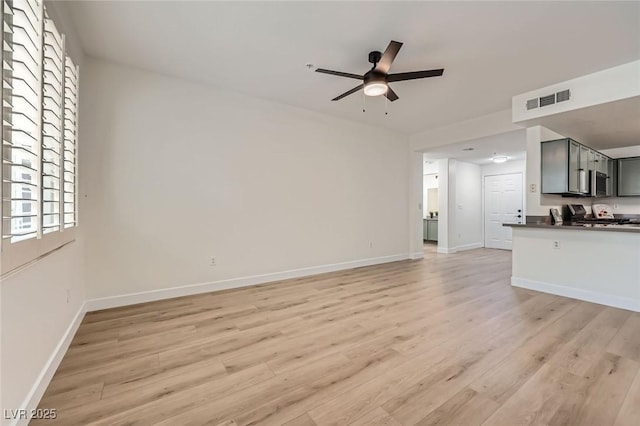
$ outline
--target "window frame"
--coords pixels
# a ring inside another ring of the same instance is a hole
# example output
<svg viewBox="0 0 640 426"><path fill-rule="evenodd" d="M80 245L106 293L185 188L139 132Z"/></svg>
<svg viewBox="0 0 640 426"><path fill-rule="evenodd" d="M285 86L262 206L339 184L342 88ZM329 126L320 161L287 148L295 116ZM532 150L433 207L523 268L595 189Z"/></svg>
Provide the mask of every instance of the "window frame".
<svg viewBox="0 0 640 426"><path fill-rule="evenodd" d="M40 29L38 50L39 89L37 111L31 119L35 119L38 124L37 136L36 177L37 186L31 190L38 194L35 204L36 236L14 242L9 235L12 231L4 228L11 227L11 207L14 196L11 182L5 182L5 178L13 179L11 159L6 161L5 149L12 150L12 144L5 145L5 132L12 128L10 123L5 126L4 115L4 107L0 114L2 121L2 149L0 153L0 170L3 182L0 186L0 211L2 215L0 222L0 275L4 275L32 262L69 243L75 241L78 223L78 139L79 68L66 50L65 37L57 28L51 17L47 15L44 1L18 0L33 11L36 3L39 9L41 21L37 25ZM61 41L62 90L61 121L63 125L67 119L64 101L68 91L74 93L75 109L72 117L74 130L73 155L75 169L73 173L74 221L73 226L66 226L64 204L66 171L64 167L65 128L60 129L60 156L58 193L59 207L58 230L44 232L44 210L45 201L43 183L45 170L43 149L44 145L45 101L45 21L50 20ZM3 65L0 71L2 75L0 83L4 92L5 84L4 68L5 36L5 7L8 7L7 0L0 0L0 42ZM75 74L74 88L68 86L65 77L67 60L69 60ZM10 4L11 13L15 15L14 4ZM9 195L4 192L9 187ZM2 96L4 106L4 94Z"/></svg>

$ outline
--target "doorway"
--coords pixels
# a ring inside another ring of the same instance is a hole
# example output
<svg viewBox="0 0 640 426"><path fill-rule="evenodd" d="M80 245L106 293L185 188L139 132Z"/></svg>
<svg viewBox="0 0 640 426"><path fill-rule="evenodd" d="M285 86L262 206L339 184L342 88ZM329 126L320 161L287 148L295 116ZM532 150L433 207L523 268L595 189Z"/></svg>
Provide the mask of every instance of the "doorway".
<svg viewBox="0 0 640 426"><path fill-rule="evenodd" d="M524 223L523 210L523 194L522 173L507 174L485 176L484 181L484 244L486 248L492 248L510 250L512 249L512 228L503 226L506 223Z"/></svg>

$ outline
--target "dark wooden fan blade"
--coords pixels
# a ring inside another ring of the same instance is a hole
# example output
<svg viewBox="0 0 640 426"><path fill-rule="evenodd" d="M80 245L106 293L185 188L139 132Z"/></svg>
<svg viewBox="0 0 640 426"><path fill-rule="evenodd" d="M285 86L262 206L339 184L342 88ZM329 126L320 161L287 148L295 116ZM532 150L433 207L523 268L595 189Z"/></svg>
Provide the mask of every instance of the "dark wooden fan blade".
<svg viewBox="0 0 640 426"><path fill-rule="evenodd" d="M391 41L382 56L380 60L377 64L375 68L376 71L386 74L389 72L391 65L403 44L403 43L395 41Z"/></svg>
<svg viewBox="0 0 640 426"><path fill-rule="evenodd" d="M336 97L337 98L332 99L332 101L337 101L347 96L356 92L364 87L364 84L362 84L358 86Z"/></svg>
<svg viewBox="0 0 640 426"><path fill-rule="evenodd" d="M420 71L390 74L386 77L388 82L393 82L424 78L442 76L445 69L433 69L435 70Z"/></svg>
<svg viewBox="0 0 640 426"><path fill-rule="evenodd" d="M344 77L352 78L356 79L363 80L364 76L354 74L336 71L318 68L314 71L318 72L333 75Z"/></svg>
<svg viewBox="0 0 640 426"><path fill-rule="evenodd" d="M385 95L389 101L393 102L394 101L398 99L400 99L399 98L395 92L390 88L392 87L388 87L388 89Z"/></svg>

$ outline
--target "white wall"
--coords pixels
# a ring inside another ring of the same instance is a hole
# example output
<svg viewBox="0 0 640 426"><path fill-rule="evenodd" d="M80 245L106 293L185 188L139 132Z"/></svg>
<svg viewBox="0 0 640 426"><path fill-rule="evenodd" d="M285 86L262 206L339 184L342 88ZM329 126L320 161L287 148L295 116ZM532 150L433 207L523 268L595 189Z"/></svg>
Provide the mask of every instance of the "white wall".
<svg viewBox="0 0 640 426"><path fill-rule="evenodd" d="M86 243L88 298L100 298L344 262L398 255L408 256L408 141L405 136L299 109L88 58L81 85L82 125L85 130L81 155L82 193L85 201L83 222L91 236ZM217 266L210 266L210 257L215 256Z"/></svg>
<svg viewBox="0 0 640 426"><path fill-rule="evenodd" d="M438 252L443 253L450 253L482 246L482 185L481 166L452 159L439 160L441 170L448 170L448 174L441 171L439 181L439 201Z"/></svg>
<svg viewBox="0 0 640 426"><path fill-rule="evenodd" d="M51 377L47 376L42 384L38 387L39 378L64 335L83 305L85 297L81 260L82 256L82 243L77 241L56 251L21 271L12 274L2 280L2 399L3 409L17 409L23 407L23 403L34 392L33 398L36 403L45 389ZM8 419L3 419L3 424L9 424ZM67 303L67 290L71 297Z"/></svg>
<svg viewBox="0 0 640 426"><path fill-rule="evenodd" d="M438 233L438 252L443 253L450 253L450 248L455 246L450 235L450 229L454 226L455 216L453 212L450 208L450 202L449 193L455 190L455 175L450 172L450 168L455 168L455 160L445 159L441 159L437 161L440 172L439 175L439 192L438 190L439 206Z"/></svg>
<svg viewBox="0 0 640 426"><path fill-rule="evenodd" d="M424 162L423 153L409 150L408 154L409 162L409 213L408 217L409 223L409 250L411 259L420 259L424 257L423 224L423 213L424 209L423 200L423 174Z"/></svg>
<svg viewBox="0 0 640 426"><path fill-rule="evenodd" d="M635 61L548 86L518 95L512 97L512 117L514 122L530 124L536 118L592 106L599 105L624 99L640 96L640 60ZM541 108L527 110L526 104L528 100L555 93L563 90L570 90L571 99Z"/></svg>
<svg viewBox="0 0 640 426"><path fill-rule="evenodd" d="M613 232L557 229L513 228L513 253L512 284L517 286L622 308L640 311L640 234L629 232ZM559 242L561 248L553 249L553 241Z"/></svg>
<svg viewBox="0 0 640 426"><path fill-rule="evenodd" d="M522 173L524 177L526 170L526 160L513 160L502 163L493 163L485 164L481 166L482 177L486 176L495 175L499 175L517 173ZM523 192L524 195L524 189Z"/></svg>
<svg viewBox="0 0 640 426"><path fill-rule="evenodd" d="M486 137L518 130L523 130L521 126L512 123L511 118L511 109L505 109L497 112L474 118L438 128L432 129L416 134L410 136L410 146L413 151L425 151L431 148Z"/></svg>
<svg viewBox="0 0 640 426"><path fill-rule="evenodd" d="M82 235L83 227L81 223L76 241L43 258L0 279L0 409L36 408L32 404L37 403L50 378L46 373L51 373L57 366L56 361L50 358L64 337L76 315L81 311L85 297L83 273L83 239ZM55 2L47 2L47 10L56 22L58 29L66 35L67 49L75 63L80 66L80 80L82 81L84 68L83 57L74 29L61 9L63 4ZM11 423L2 415L1 425ZM82 213L83 203L80 199L80 222L83 217ZM51 369L47 369L49 361L53 362ZM81 140L83 130L81 125L79 133ZM67 303L67 292L71 297Z"/></svg>
<svg viewBox="0 0 640 426"><path fill-rule="evenodd" d="M453 230L453 240L457 250L480 247L482 244L482 186L481 167L478 165L461 161L457 161L456 167L455 192L455 222Z"/></svg>

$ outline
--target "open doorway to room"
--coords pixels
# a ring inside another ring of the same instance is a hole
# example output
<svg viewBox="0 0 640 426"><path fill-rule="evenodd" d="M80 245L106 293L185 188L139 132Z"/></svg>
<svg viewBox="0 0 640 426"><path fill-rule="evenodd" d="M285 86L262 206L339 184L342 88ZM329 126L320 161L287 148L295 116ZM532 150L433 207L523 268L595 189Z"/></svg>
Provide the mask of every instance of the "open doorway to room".
<svg viewBox="0 0 640 426"><path fill-rule="evenodd" d="M526 133L523 129L434 148L423 153L423 242L432 241L429 225L433 221L432 229L437 229L437 253L451 253L483 247L505 249L511 249L511 229L502 225L525 220L524 196L526 169Z"/></svg>
<svg viewBox="0 0 640 426"><path fill-rule="evenodd" d="M425 160L423 164L423 228L422 226L423 241L425 248L425 253L433 251L435 252L438 241L439 198L439 166L437 161Z"/></svg>

